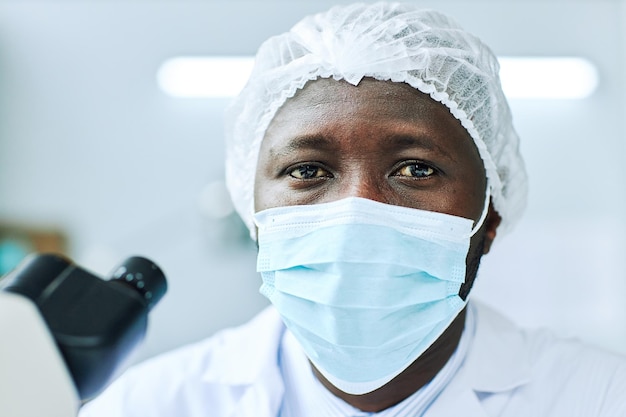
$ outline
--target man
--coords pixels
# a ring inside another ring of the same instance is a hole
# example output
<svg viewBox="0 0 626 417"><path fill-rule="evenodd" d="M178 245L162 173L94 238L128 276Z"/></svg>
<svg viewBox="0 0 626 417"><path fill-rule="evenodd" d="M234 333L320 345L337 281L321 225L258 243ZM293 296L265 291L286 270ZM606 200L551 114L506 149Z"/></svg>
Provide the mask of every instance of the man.
<svg viewBox="0 0 626 417"><path fill-rule="evenodd" d="M442 15L398 4L342 6L301 21L288 33L270 39L260 48L250 81L230 111L226 178L236 207L260 247L257 267L264 281L261 290L274 304L243 328L225 331L206 341L157 358L130 371L84 410L84 415L189 416L607 416L626 415L626 361L541 332L523 332L495 313L468 300L482 254L487 253L497 234L507 230L521 214L526 194L526 179L511 116L499 84L496 59L486 46Z"/></svg>

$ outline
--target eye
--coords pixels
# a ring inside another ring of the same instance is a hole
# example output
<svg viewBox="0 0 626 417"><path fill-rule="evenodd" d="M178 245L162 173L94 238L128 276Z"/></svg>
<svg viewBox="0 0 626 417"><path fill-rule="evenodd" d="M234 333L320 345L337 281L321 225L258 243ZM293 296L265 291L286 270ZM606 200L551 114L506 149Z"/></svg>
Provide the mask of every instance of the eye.
<svg viewBox="0 0 626 417"><path fill-rule="evenodd" d="M308 179L322 178L332 176L329 172L322 168L318 166L310 164L305 164L295 167L293 170L289 171L289 175L294 178L307 180Z"/></svg>
<svg viewBox="0 0 626 417"><path fill-rule="evenodd" d="M436 172L433 168L426 164L418 162L414 162L406 165L400 168L396 171L394 175L399 176L411 177L416 178L424 178L432 176Z"/></svg>

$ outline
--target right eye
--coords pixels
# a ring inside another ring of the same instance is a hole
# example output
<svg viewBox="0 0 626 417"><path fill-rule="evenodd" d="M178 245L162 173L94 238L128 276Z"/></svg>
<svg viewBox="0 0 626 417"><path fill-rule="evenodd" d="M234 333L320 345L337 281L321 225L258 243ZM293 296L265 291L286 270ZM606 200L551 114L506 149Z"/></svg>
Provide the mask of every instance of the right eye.
<svg viewBox="0 0 626 417"><path fill-rule="evenodd" d="M427 178L435 174L435 170L431 167L426 164L418 162L414 162L402 167L397 171L397 175L419 179L422 178Z"/></svg>
<svg viewBox="0 0 626 417"><path fill-rule="evenodd" d="M289 175L294 178L303 180L330 177L331 175L328 171L318 166L310 164L304 164L294 168L293 170L289 171Z"/></svg>

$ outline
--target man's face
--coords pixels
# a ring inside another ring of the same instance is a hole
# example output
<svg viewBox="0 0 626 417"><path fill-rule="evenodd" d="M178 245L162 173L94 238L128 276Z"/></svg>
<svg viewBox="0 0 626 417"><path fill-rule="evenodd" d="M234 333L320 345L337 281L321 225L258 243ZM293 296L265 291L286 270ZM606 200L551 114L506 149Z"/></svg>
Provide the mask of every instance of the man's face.
<svg viewBox="0 0 626 417"><path fill-rule="evenodd" d="M267 130L260 149L255 185L255 211L273 207L325 203L349 197L361 197L389 204L439 212L477 220L483 211L486 183L483 163L471 137L445 106L406 84L365 79L357 86L330 79L320 79L309 83L279 109ZM489 218L486 225L472 240L472 246L477 257L487 251L495 233L497 222L490 228Z"/></svg>

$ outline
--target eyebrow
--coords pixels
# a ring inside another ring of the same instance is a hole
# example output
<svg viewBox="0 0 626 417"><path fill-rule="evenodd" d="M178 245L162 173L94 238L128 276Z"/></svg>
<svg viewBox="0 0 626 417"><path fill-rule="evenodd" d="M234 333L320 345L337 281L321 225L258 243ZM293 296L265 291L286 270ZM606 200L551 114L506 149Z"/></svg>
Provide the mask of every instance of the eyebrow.
<svg viewBox="0 0 626 417"><path fill-rule="evenodd" d="M272 147L269 151L273 157L282 156L288 156L293 152L308 149L324 150L336 148L332 140L322 135L305 135L292 138L285 145L281 146Z"/></svg>
<svg viewBox="0 0 626 417"><path fill-rule="evenodd" d="M288 156L294 152L308 149L321 150L335 150L336 146L333 140L325 136L324 135L304 135L291 138L285 145L273 147L269 150L270 156L275 157ZM431 139L427 136L407 134L393 134L384 139L389 145L394 145L397 150L408 150L412 148L420 148L430 152L434 152L452 161L456 161L450 153L437 144L436 140Z"/></svg>
<svg viewBox="0 0 626 417"><path fill-rule="evenodd" d="M389 143L395 145L398 149L402 150L414 148L419 148L436 153L450 160L455 161L452 155L437 143L437 141L427 136L406 134L394 134L385 139L389 141Z"/></svg>

